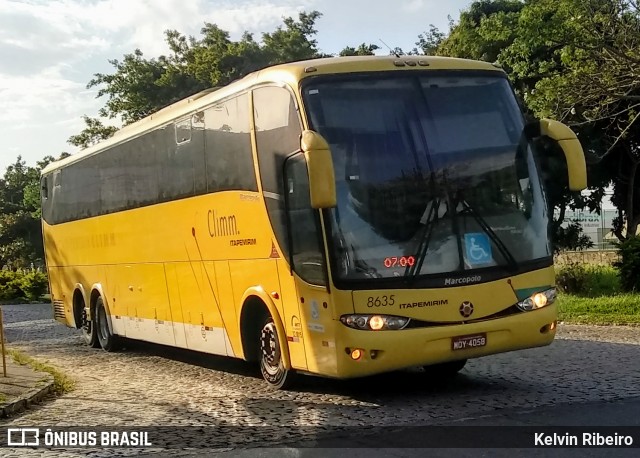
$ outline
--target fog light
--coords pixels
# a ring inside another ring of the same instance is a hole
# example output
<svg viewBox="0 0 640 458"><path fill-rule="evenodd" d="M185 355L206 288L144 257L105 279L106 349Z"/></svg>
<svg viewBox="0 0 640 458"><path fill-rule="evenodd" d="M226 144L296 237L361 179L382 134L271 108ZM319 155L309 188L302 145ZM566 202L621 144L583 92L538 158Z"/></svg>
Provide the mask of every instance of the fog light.
<svg viewBox="0 0 640 458"><path fill-rule="evenodd" d="M359 349L353 349L351 353L351 358L354 360L358 360L360 359L362 355L362 351Z"/></svg>

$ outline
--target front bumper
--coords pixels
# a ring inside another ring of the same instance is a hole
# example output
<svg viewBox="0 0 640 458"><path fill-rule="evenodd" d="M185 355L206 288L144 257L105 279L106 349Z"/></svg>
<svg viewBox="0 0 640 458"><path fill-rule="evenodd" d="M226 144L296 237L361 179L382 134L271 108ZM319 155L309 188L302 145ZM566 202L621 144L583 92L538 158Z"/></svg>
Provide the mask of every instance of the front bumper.
<svg viewBox="0 0 640 458"><path fill-rule="evenodd" d="M555 337L555 325L557 317L557 305L553 304L541 309L498 319L465 324L387 331L362 331L349 328L338 322L336 326L336 362L334 366L336 373L331 375L340 378L349 378L369 375L416 366L428 365L448 361L472 358L521 349L549 345ZM452 337L478 334L486 333L486 345L482 347L470 348L462 350L452 350ZM361 359L356 360L352 359L348 351L355 348L363 350ZM371 350L376 354L372 359Z"/></svg>

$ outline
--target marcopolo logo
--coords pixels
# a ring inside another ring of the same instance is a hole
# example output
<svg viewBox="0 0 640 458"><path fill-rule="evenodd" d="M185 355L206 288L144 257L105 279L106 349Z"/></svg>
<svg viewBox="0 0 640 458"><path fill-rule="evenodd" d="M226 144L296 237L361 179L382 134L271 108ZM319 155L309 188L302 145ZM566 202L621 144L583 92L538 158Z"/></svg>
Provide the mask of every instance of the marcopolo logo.
<svg viewBox="0 0 640 458"><path fill-rule="evenodd" d="M443 281L445 286L451 286L462 285L480 282L482 278L479 274L474 276L463 277L457 278L447 278Z"/></svg>
<svg viewBox="0 0 640 458"><path fill-rule="evenodd" d="M463 301L459 308L459 312L462 316L462 317L466 318L470 317L473 313L474 309L474 307L472 303L468 301Z"/></svg>

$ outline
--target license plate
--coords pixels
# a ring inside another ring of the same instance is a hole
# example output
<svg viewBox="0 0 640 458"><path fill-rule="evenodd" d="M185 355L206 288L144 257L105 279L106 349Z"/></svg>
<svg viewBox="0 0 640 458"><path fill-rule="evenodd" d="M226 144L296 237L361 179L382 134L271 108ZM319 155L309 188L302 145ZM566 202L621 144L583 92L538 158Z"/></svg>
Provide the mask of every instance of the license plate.
<svg viewBox="0 0 640 458"><path fill-rule="evenodd" d="M451 345L453 351L469 349L481 347L485 346L487 342L487 338L486 333L481 333L472 335L458 336L452 338Z"/></svg>

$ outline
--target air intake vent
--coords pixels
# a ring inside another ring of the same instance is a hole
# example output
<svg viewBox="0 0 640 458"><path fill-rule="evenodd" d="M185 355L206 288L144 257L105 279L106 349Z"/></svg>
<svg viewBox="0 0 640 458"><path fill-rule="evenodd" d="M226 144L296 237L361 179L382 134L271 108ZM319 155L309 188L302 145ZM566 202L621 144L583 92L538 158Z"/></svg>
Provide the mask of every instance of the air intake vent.
<svg viewBox="0 0 640 458"><path fill-rule="evenodd" d="M53 301L54 313L54 318L57 320L65 320L64 303L62 300L55 300Z"/></svg>

